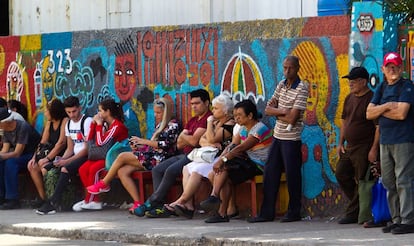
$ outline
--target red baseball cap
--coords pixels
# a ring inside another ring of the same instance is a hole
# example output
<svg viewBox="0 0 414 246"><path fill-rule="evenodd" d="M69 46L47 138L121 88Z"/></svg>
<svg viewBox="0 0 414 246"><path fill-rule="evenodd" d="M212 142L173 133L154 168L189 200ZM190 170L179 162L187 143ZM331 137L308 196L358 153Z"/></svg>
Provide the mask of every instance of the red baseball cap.
<svg viewBox="0 0 414 246"><path fill-rule="evenodd" d="M396 66L400 66L402 63L402 59L399 53L391 52L389 53L387 53L384 57L383 66L385 66L391 63L395 64Z"/></svg>

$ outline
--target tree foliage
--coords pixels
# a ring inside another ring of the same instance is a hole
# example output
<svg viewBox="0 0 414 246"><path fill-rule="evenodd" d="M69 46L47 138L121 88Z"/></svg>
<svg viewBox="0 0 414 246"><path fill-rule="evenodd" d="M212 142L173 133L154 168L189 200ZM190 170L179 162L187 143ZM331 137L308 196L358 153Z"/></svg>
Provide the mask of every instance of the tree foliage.
<svg viewBox="0 0 414 246"><path fill-rule="evenodd" d="M404 23L413 23L414 19L414 0L383 0L383 6L387 9L392 13L396 14L400 14L401 18L403 19L400 20Z"/></svg>

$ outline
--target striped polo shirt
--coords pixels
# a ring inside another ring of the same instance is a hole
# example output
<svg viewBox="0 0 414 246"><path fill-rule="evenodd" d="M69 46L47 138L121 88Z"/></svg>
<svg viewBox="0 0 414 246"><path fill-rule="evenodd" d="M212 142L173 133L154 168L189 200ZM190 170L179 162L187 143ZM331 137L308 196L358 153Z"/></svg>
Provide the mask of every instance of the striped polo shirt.
<svg viewBox="0 0 414 246"><path fill-rule="evenodd" d="M303 127L303 115L307 105L308 91L308 85L302 81L298 78L291 86L290 89L287 85L286 79L279 82L272 97L268 102L273 102L278 101L278 107L281 108L293 109L297 109L301 111L299 118L296 123L289 132L288 128L288 123L278 119L274 128L273 135L275 138L283 140L300 140Z"/></svg>

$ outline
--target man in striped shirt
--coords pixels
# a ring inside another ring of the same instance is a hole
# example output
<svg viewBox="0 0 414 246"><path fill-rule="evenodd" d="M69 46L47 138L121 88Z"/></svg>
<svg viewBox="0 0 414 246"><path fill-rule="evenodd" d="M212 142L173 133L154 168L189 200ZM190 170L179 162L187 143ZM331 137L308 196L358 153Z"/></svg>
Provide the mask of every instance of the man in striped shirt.
<svg viewBox="0 0 414 246"><path fill-rule="evenodd" d="M291 222L301 220L300 212L301 208L302 186L302 181L301 168L302 162L301 143L301 134L303 127L303 115L306 108L308 93L308 86L299 79L298 72L300 67L299 62L299 58L295 56L287 56L283 62L283 70L285 79L279 82L273 95L269 101L265 110L266 115L275 116L277 119L274 129L273 139L267 162L264 171L264 175L263 200L260 213L257 217L251 218L247 221L251 223L270 221L274 220L275 214L275 205L280 184L280 179L284 169L286 173L289 197L288 211L280 222Z"/></svg>

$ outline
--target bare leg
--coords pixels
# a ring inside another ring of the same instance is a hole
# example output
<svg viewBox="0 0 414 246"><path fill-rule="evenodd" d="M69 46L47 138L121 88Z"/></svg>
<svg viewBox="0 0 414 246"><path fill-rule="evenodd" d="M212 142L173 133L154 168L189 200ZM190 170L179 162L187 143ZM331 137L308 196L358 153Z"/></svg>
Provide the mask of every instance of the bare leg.
<svg viewBox="0 0 414 246"><path fill-rule="evenodd" d="M137 168L131 165L125 165L118 170L118 176L121 181L122 184L127 191L130 195L132 197L133 201L139 201L139 195L137 187L134 181L131 176L131 173L137 170ZM139 202L143 202L145 201L141 201Z"/></svg>
<svg viewBox="0 0 414 246"><path fill-rule="evenodd" d="M190 176L190 172L189 174L188 169L185 165L182 172L182 181L183 193L184 193L187 182ZM173 207L178 204L181 204L186 203L181 199L183 194L177 199L177 200L169 204L170 207Z"/></svg>
<svg viewBox="0 0 414 246"><path fill-rule="evenodd" d="M198 173L194 172L190 175L186 169L185 174L183 170L183 176L188 175L185 186L183 186L183 193L176 201L171 204L170 205L170 206L174 206L178 204L183 205L188 209L193 210L194 210L193 197L196 192L197 191L202 180L202 176Z"/></svg>
<svg viewBox="0 0 414 246"><path fill-rule="evenodd" d="M223 184L221 188L220 195L221 203L219 208L218 213L223 217L227 215L227 210L230 198L231 198L231 186L230 181L226 180Z"/></svg>
<svg viewBox="0 0 414 246"><path fill-rule="evenodd" d="M223 171L215 175L214 178L213 187L211 195L217 197L221 196L220 195L221 190L223 186L227 180L228 175L227 171Z"/></svg>
<svg viewBox="0 0 414 246"><path fill-rule="evenodd" d="M214 171L210 171L208 175L208 178L211 184L213 185L214 183L214 179L215 175Z"/></svg>
<svg viewBox="0 0 414 246"><path fill-rule="evenodd" d="M30 174L37 191L38 191L39 197L43 200L47 199L46 198L46 195L44 187L43 178L42 173L38 165L32 165L34 166L28 165L28 170Z"/></svg>
<svg viewBox="0 0 414 246"><path fill-rule="evenodd" d="M125 165L130 165L136 167L142 167L142 166L138 161L135 155L131 152L124 152L120 154L119 154L112 165L105 177L103 178L103 182L107 185L115 178L117 174L119 169Z"/></svg>
<svg viewBox="0 0 414 246"><path fill-rule="evenodd" d="M230 197L227 208L227 215L232 215L236 213L237 211L236 205L235 204L236 200L235 193L235 187L236 186L232 185L230 187Z"/></svg>

